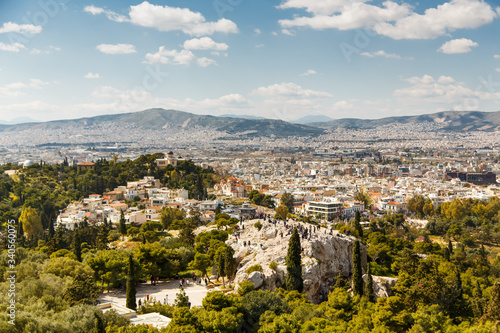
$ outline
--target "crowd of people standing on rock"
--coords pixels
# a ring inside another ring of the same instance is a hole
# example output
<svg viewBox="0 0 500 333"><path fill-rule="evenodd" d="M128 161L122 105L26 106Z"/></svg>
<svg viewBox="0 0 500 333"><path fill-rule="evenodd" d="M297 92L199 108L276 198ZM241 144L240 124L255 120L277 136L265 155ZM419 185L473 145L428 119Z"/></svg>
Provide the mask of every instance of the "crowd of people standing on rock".
<svg viewBox="0 0 500 333"><path fill-rule="evenodd" d="M321 233L321 226L312 225L304 222L297 221L294 219L282 220L278 219L272 219L270 215L262 214L261 220L277 226L283 225L286 230L276 230L276 235L278 235L282 238L286 236L290 236L292 233L294 228L297 228L299 235L302 239L309 240L316 234ZM245 229L245 226L241 220L240 225L236 225L233 234L237 243L242 244L244 247L253 245L250 240L241 240L242 233ZM334 235L334 226L329 227L322 227L324 234ZM344 234L337 233L337 237L343 237L350 236L351 234L350 230L346 230ZM253 244L259 246L263 248L262 244L254 243Z"/></svg>

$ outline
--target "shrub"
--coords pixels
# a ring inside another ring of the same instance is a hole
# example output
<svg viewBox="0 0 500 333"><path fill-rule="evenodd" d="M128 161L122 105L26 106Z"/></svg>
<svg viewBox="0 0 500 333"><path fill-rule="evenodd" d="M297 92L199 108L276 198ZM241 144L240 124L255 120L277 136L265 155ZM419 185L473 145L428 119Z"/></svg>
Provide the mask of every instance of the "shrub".
<svg viewBox="0 0 500 333"><path fill-rule="evenodd" d="M275 271L277 270L278 266L278 264L274 261L273 261L269 264L269 268Z"/></svg>
<svg viewBox="0 0 500 333"><path fill-rule="evenodd" d="M255 223L254 226L255 227L260 231L262 228L262 223L259 221Z"/></svg>
<svg viewBox="0 0 500 333"><path fill-rule="evenodd" d="M237 290L237 292L239 296L243 296L248 293L254 290L255 288L255 284L250 281L244 281L239 284L238 292Z"/></svg>
<svg viewBox="0 0 500 333"><path fill-rule="evenodd" d="M250 267L246 270L246 273L249 274L255 271L263 272L262 271L262 266L258 264L257 264L255 265L254 265Z"/></svg>

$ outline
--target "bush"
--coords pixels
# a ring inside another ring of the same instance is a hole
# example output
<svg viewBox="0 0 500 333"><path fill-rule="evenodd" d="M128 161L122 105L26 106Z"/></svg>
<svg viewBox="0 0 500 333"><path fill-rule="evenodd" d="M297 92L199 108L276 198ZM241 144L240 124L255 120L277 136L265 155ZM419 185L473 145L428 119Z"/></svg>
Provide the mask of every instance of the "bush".
<svg viewBox="0 0 500 333"><path fill-rule="evenodd" d="M117 240L120 239L121 235L119 230L113 230L109 233L108 237L108 241L112 242Z"/></svg>
<svg viewBox="0 0 500 333"><path fill-rule="evenodd" d="M250 281L244 281L239 284L238 292L237 290L237 292L239 296L243 296L248 293L254 290L255 288L255 284Z"/></svg>
<svg viewBox="0 0 500 333"><path fill-rule="evenodd" d="M274 261L273 261L269 264L269 268L276 271L278 267L278 264Z"/></svg>
<svg viewBox="0 0 500 333"><path fill-rule="evenodd" d="M263 272L262 271L262 266L258 264L257 264L255 265L254 265L250 267L246 270L246 273L249 274L255 271Z"/></svg>
<svg viewBox="0 0 500 333"><path fill-rule="evenodd" d="M262 223L259 221L255 223L254 226L255 227L260 231L262 228Z"/></svg>

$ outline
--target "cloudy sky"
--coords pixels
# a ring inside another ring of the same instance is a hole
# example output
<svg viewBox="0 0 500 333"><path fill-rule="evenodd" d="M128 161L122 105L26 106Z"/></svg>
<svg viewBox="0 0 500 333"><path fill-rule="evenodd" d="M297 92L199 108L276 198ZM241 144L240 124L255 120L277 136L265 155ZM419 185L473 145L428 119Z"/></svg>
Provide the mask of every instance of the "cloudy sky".
<svg viewBox="0 0 500 333"><path fill-rule="evenodd" d="M7 121L21 117L48 120L137 111L153 107L169 108L201 114L241 114L293 120L306 115L326 115L333 118L379 118L388 116L430 113L443 110L471 110L500 111L500 9L498 1L460 0L399 1L339 0L208 0L118 1L24 0L26 1L0 1L0 120Z"/></svg>

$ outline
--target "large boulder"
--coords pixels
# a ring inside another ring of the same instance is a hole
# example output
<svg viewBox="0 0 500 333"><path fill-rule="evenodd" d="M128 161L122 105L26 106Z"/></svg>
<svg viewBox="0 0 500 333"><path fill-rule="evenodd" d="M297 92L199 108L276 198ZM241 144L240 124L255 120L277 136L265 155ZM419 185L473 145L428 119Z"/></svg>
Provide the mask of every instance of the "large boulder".
<svg viewBox="0 0 500 333"><path fill-rule="evenodd" d="M259 288L262 286L265 277L264 274L258 271L254 271L248 275L247 280L253 283L255 288Z"/></svg>
<svg viewBox="0 0 500 333"><path fill-rule="evenodd" d="M245 229L240 231L237 242L235 236L230 236L227 242L234 249L238 268L235 277L235 287L238 288L238 284L250 278L245 272L248 268L254 265L261 265L262 271L259 276L263 279L260 289L273 290L284 285L286 273L286 265L285 260L292 229L284 227L283 222L275 224L260 220L263 226L260 231L252 225L258 220L243 221ZM300 226L307 228L311 227L311 235L309 239L301 238L302 254L302 272L304 283L304 291L312 302L319 303L327 298L331 286L335 285L335 280L340 271L346 278L352 274L352 250L356 237L341 235L335 230L317 227L315 232L312 225L298 222L292 222L287 225ZM366 247L361 245L363 266L366 266ZM271 266L272 261L276 263Z"/></svg>
<svg viewBox="0 0 500 333"><path fill-rule="evenodd" d="M394 287L398 280L397 278L386 277L382 276L372 276L373 284L373 288L375 296L375 300L376 299L380 297L388 297L393 295L392 290L393 286ZM367 274L363 275L364 284L366 284Z"/></svg>

